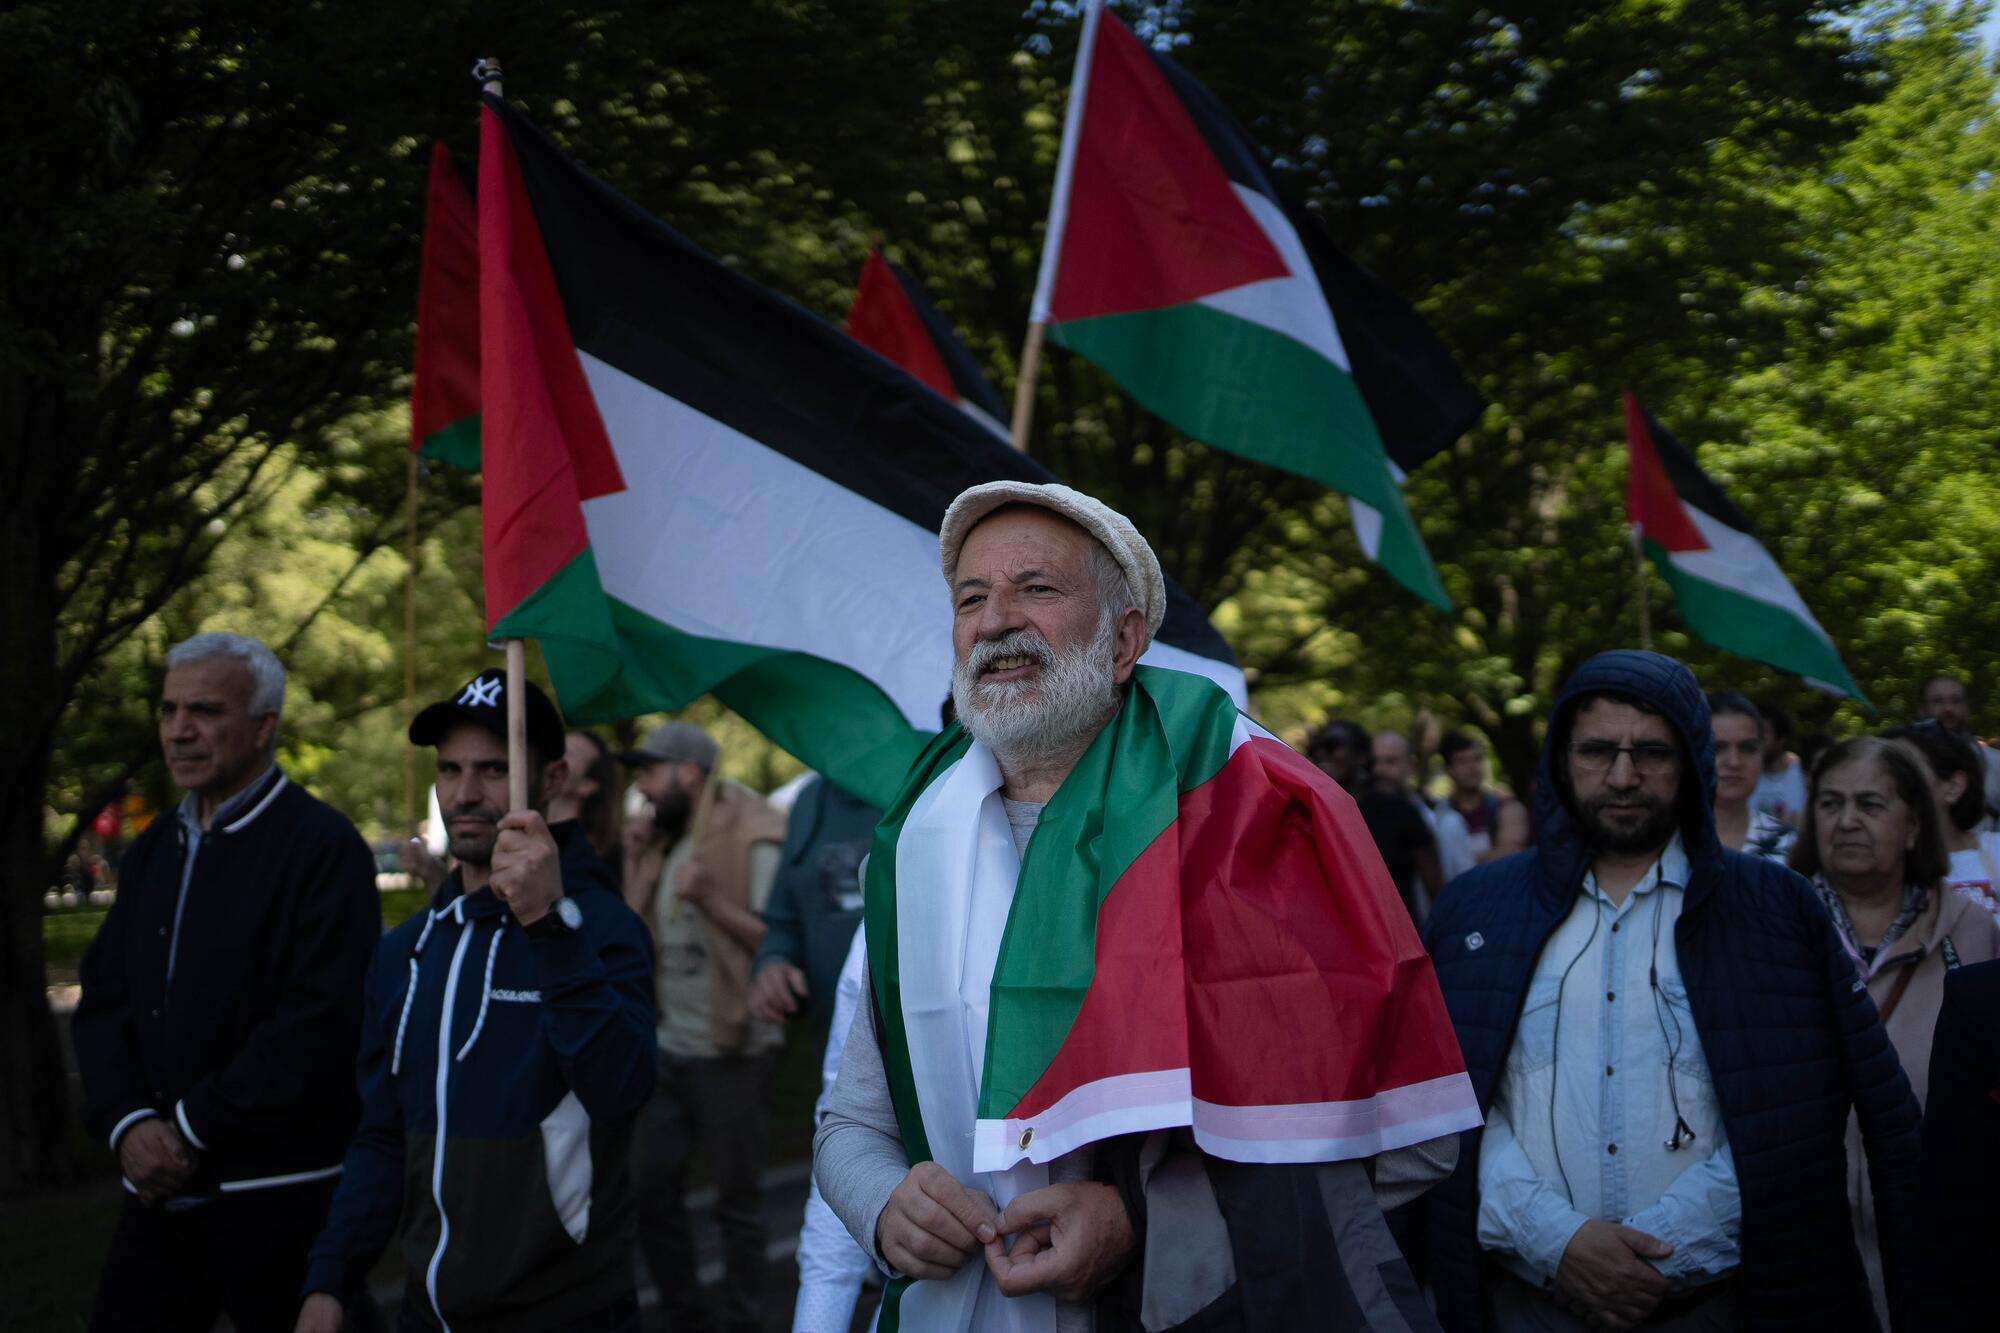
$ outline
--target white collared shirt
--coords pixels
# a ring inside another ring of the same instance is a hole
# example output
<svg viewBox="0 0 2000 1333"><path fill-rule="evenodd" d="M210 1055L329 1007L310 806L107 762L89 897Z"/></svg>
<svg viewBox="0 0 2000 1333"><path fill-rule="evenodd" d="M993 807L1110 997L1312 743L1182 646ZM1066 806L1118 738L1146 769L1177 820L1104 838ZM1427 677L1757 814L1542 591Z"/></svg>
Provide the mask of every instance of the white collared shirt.
<svg viewBox="0 0 2000 1333"><path fill-rule="evenodd" d="M1538 961L1489 1116L1480 1162L1479 1241L1531 1282L1548 1282L1575 1230L1589 1218L1624 1223L1673 1243L1675 1255L1657 1265L1668 1276L1691 1283L1719 1276L1739 1263L1740 1196L1714 1090L1683 983L1674 938L1690 868L1679 834L1622 904L1613 904L1588 874L1568 916L1550 937ZM1678 1121L1694 1132L1671 1150Z"/></svg>

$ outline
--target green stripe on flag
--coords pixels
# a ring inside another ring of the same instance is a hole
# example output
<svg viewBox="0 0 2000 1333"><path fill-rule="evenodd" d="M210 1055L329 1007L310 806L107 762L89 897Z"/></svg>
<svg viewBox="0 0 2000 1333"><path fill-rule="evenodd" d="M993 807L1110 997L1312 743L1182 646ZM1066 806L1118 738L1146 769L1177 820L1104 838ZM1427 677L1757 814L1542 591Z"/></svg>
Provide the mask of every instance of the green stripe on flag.
<svg viewBox="0 0 2000 1333"><path fill-rule="evenodd" d="M459 470L475 473L481 471L481 418L477 413L454 421L434 431L425 438L419 451L420 456Z"/></svg>
<svg viewBox="0 0 2000 1333"><path fill-rule="evenodd" d="M997 1118L1012 1110L1039 1079L1071 1030L1093 976L1097 914L1104 899L1141 854L1179 817L1179 796L1215 778L1231 756L1238 713L1226 693L1203 677L1139 666L1115 721L1100 733L1045 809L1027 849L992 980L981 1118ZM921 795L963 757L972 742L956 724L929 744L877 828L868 866L864 928L871 986L890 1092L908 1162L932 1160L912 1073L898 977L897 849L904 825ZM878 1324L883 1333L897 1333L906 1278L886 1283ZM1116 808L1120 818L1107 827L1106 808Z"/></svg>
<svg viewBox="0 0 2000 1333"><path fill-rule="evenodd" d="M592 550L585 550L510 612L493 631L494 638L536 638L567 720L582 725L611 722L650 712L679 709L711 693L774 742L858 798L885 806L902 784L928 736L912 727L880 687L850 668L805 653L698 636L674 628L603 592Z"/></svg>
<svg viewBox="0 0 2000 1333"><path fill-rule="evenodd" d="M1146 407L1198 441L1324 484L1381 512L1384 523L1377 563L1412 592L1448 612L1452 607L1388 465L1379 432L1351 375L1290 336L1197 303L1101 317L1050 326L1050 337L1105 369Z"/></svg>
<svg viewBox="0 0 2000 1333"><path fill-rule="evenodd" d="M1675 563L1670 552L1652 541L1642 542L1646 554L1671 589L1681 618L1692 631L1714 647L1840 689L1874 711L1850 676L1833 644L1812 625L1800 619L1792 610L1688 573Z"/></svg>
<svg viewBox="0 0 2000 1333"><path fill-rule="evenodd" d="M1229 759L1237 713L1223 691L1198 678L1141 667L1113 723L1099 735L1046 807L1027 848L993 976L979 1117L1001 1120L1026 1096L1067 1038L1094 975L1096 927L1100 905L1131 866L1179 817L1179 795L1211 779Z"/></svg>

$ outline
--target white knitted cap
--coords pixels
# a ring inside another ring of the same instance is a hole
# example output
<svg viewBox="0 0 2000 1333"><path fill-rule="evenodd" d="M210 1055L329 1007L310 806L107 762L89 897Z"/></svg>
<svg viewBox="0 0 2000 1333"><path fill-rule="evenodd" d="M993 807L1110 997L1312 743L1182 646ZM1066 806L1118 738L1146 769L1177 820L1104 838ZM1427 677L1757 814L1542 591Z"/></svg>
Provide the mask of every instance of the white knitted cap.
<svg viewBox="0 0 2000 1333"><path fill-rule="evenodd" d="M1062 484L1036 484L1014 481L995 481L974 486L961 493L948 508L940 532L941 564L947 586L955 585L958 560L965 539L979 522L1002 507L1023 504L1047 509L1081 526L1109 553L1124 572L1137 606L1146 619L1149 639L1157 633L1164 618L1166 602L1164 574L1151 547L1127 518L1090 496Z"/></svg>

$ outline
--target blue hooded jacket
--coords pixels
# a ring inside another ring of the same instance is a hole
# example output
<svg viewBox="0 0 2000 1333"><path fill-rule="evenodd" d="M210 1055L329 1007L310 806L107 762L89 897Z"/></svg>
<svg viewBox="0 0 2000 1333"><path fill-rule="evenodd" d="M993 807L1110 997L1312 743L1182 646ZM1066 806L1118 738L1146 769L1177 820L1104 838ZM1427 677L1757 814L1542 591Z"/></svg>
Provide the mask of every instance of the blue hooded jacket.
<svg viewBox="0 0 2000 1333"><path fill-rule="evenodd" d="M582 914L575 932L532 938L490 888L467 895L456 871L440 886L432 905L383 937L368 975L358 1069L362 1114L324 1230L310 1254L305 1289L350 1300L399 1225L406 1270L403 1324L461 1333L538 1333L592 1316L632 1292L636 1202L627 1165L636 1118L657 1080L652 946L643 925L612 885L611 874L573 821L553 825L564 892Z"/></svg>
<svg viewBox="0 0 2000 1333"><path fill-rule="evenodd" d="M1540 766L1536 801L1542 832L1537 848L1477 868L1453 882L1427 920L1426 941L1482 1109L1490 1107L1542 949L1575 902L1593 857L1567 806L1557 772L1579 699L1606 692L1641 702L1664 715L1679 735L1699 788L1682 792L1680 829L1692 872L1674 934L1678 959L1737 1170L1742 1200L1741 1264L1733 1284L1737 1327L1760 1330L1873 1330L1874 1309L1855 1247L1846 1191L1844 1135L1850 1111L1858 1112L1876 1200L1892 1313L1903 1309L1915 1226L1914 1195L1921 1116L1865 988L1839 944L1824 906L1807 881L1782 865L1724 849L1717 840L1713 816L1715 769L1709 710L1692 672L1671 657L1618 650L1593 657L1571 677L1556 700ZM1473 1333L1493 1327L1485 1286L1496 1271L1476 1241L1480 1131L1465 1134L1456 1172L1423 1200L1429 1270L1442 1326L1453 1333Z"/></svg>

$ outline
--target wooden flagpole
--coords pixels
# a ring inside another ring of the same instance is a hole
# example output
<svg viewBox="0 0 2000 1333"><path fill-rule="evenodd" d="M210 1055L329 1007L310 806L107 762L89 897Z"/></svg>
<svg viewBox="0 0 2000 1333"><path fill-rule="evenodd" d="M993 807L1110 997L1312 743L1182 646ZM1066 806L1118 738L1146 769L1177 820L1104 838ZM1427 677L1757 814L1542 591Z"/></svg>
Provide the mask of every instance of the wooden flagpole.
<svg viewBox="0 0 2000 1333"><path fill-rule="evenodd" d="M1648 565L1643 549L1640 527L1636 524L1629 526L1630 542L1635 562L1635 588L1639 622L1641 648L1646 651L1652 651L1650 623Z"/></svg>
<svg viewBox="0 0 2000 1333"><path fill-rule="evenodd" d="M406 574L404 627L405 717L414 717L416 710L416 576L418 548L417 515L418 487L420 472L417 449L411 448L408 457L406 497ZM408 835L413 838L419 833L416 799L415 747L405 746L403 758L403 793L404 823Z"/></svg>
<svg viewBox="0 0 2000 1333"><path fill-rule="evenodd" d="M1072 74L1056 176L1028 328L1019 365L1011 433L1012 446L1026 454L1047 325L1051 315L1062 238L1068 220L1069 183L1075 167L1075 157L1103 0L1090 0L1084 8L1078 52Z"/></svg>
<svg viewBox="0 0 2000 1333"><path fill-rule="evenodd" d="M1011 442L1019 452L1028 453L1028 437L1033 415L1034 405L1046 328L1046 322L1035 321L1030 323L1023 347L1017 379L1015 399L1011 427Z"/></svg>
<svg viewBox="0 0 2000 1333"><path fill-rule="evenodd" d="M508 787L510 812L529 809L525 705L525 642L518 638L504 640L506 676L508 751Z"/></svg>

